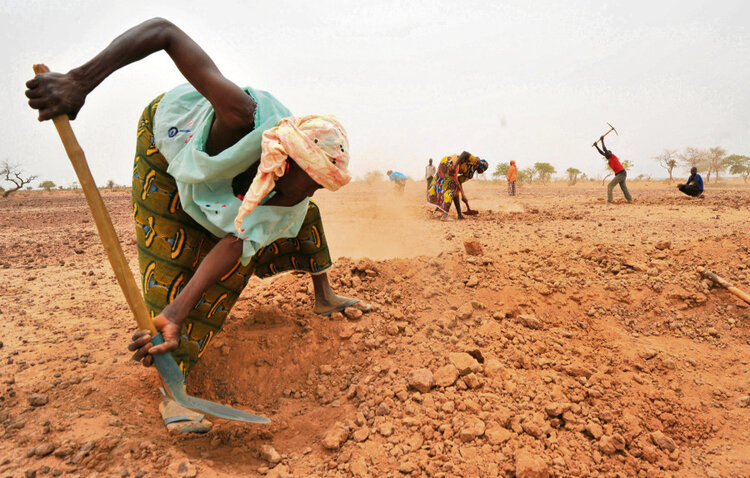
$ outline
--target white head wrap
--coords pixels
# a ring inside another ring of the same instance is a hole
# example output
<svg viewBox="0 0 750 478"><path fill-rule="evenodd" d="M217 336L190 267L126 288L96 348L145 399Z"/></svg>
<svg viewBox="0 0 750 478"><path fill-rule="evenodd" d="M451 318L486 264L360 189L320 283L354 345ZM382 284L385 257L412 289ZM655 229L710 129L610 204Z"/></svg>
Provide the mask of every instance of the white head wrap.
<svg viewBox="0 0 750 478"><path fill-rule="evenodd" d="M347 135L343 127L334 115L311 115L300 117L289 117L281 120L277 126L268 130L263 133L261 158L257 173L244 198L235 221L235 227L239 231L243 220L275 186L276 180L284 175L287 157L291 158L316 182L327 189L335 191L350 181L351 177L348 171L349 147Z"/></svg>

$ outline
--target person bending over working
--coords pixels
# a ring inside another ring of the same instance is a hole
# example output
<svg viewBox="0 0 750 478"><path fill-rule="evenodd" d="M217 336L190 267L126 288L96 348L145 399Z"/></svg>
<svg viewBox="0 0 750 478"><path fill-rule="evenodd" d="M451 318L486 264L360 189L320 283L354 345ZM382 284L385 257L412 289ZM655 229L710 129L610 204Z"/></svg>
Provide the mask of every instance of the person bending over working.
<svg viewBox="0 0 750 478"><path fill-rule="evenodd" d="M506 175L508 183L508 192L509 196L516 196L516 190L517 174L518 172L516 164L514 160L510 160L510 165L508 171Z"/></svg>
<svg viewBox="0 0 750 478"><path fill-rule="evenodd" d="M330 286L327 274L332 265L318 206L308 199L321 187L335 191L349 182L349 145L345 130L333 115L292 116L289 110L269 93L248 87L241 88L223 76L211 59L191 38L169 21L155 17L127 31L87 63L64 74L44 73L27 82L29 105L38 110L40 122L65 113L75 119L89 93L115 70L163 49L189 82L160 95L148 104L139 120L132 187L138 253L144 300L165 343L153 347L147 330L135 333L129 346L135 360L151 366L153 354L172 353L186 378L221 327L250 277L266 278L288 270L311 273L315 297L314 312L324 316L351 306L367 311L371 308L357 299L338 296ZM173 402L164 418L178 421L168 426L183 431L207 431L205 420ZM177 416L189 418L180 424Z"/></svg>
<svg viewBox="0 0 750 478"><path fill-rule="evenodd" d="M433 164L433 160L434 159L430 158L428 164L425 169L425 174L426 186L429 191L429 189L430 185L435 174L436 170L435 166Z"/></svg>
<svg viewBox="0 0 750 478"><path fill-rule="evenodd" d="M463 189L463 183L473 178L475 173L481 174L488 169L488 161L476 157L465 151L459 155L453 155L442 158L427 194L427 201L443 212L442 219L446 221L452 202L456 207L458 219L464 219L459 202L459 194L469 210L468 200Z"/></svg>
<svg viewBox="0 0 750 478"><path fill-rule="evenodd" d="M403 193L404 191L405 185L408 178L403 174L396 171L388 170L386 174L389 178L390 181L394 182L394 190L399 193Z"/></svg>
<svg viewBox="0 0 750 478"><path fill-rule="evenodd" d="M600 139L603 148L601 150L596 142L594 145L600 154L608 160L609 166L613 171L615 175L608 185L607 199L607 203L613 203L613 189L618 183L628 203L632 202L632 197L629 192L626 183L627 174L616 155L606 148L603 135Z"/></svg>
<svg viewBox="0 0 750 478"><path fill-rule="evenodd" d="M685 184L677 185L678 189L685 194L694 197L698 197L703 194L704 190L703 182L701 176L697 172L697 167L692 167L690 171L690 176Z"/></svg>

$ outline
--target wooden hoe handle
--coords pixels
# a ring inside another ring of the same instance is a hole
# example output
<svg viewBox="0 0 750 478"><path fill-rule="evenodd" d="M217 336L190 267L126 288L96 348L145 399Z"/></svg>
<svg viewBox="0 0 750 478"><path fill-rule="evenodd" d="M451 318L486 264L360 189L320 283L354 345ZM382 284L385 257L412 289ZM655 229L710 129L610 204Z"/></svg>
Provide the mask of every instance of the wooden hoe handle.
<svg viewBox="0 0 750 478"><path fill-rule="evenodd" d="M101 240L108 257L114 273L140 329L149 330L153 337L157 332L153 324L122 249L110 217L89 169L84 153L77 140L72 129L67 115L60 115L52 119L75 171L94 219ZM49 68L41 63L33 66L35 74L49 73Z"/></svg>
<svg viewBox="0 0 750 478"><path fill-rule="evenodd" d="M729 290L733 294L746 302L750 305L750 295L739 289L726 280L714 273L709 271L702 267L700 267L699 272L705 277L709 279L718 285Z"/></svg>

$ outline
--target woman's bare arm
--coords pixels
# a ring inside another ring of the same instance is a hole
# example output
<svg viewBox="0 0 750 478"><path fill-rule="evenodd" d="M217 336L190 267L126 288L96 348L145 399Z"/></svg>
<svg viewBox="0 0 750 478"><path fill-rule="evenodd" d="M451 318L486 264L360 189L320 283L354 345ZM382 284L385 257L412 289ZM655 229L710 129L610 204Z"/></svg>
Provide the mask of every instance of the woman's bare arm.
<svg viewBox="0 0 750 478"><path fill-rule="evenodd" d="M165 51L188 81L211 102L217 116L208 139L211 149L210 154L215 154L234 143L253 128L255 105L251 97L235 84L223 76L209 56L186 34L171 22L161 18L154 18L132 28L116 38L112 43L91 60L65 74L55 73L42 74L27 82L29 105L39 111L39 120L44 121L61 114L67 114L74 119L85 102L86 96L115 71L158 51Z"/></svg>
<svg viewBox="0 0 750 478"><path fill-rule="evenodd" d="M167 20L155 18L139 25L122 34L93 59L65 74L55 73L42 74L27 82L29 105L39 111L39 120L43 121L67 113L72 119L76 116L85 102L86 96L112 73L157 51L165 51L188 81L211 102L216 115L206 146L208 154L215 154L233 144L253 128L255 105L251 97L236 85L224 77L210 58L191 38ZM165 344L153 348L153 353L162 353L177 348L181 324L206 290L232 269L239 259L242 251L242 241L231 234L219 241L204 259L189 282L176 298L154 320L158 330L164 335ZM150 364L150 335L138 332L129 347L137 353L133 357Z"/></svg>
<svg viewBox="0 0 750 478"><path fill-rule="evenodd" d="M201 262L195 273L173 302L169 304L163 313L168 312L170 320L173 318L181 323L197 303L203 293L211 286L215 284L235 266L239 260L242 252L243 244L242 240L233 235L227 235L215 245Z"/></svg>
<svg viewBox="0 0 750 478"><path fill-rule="evenodd" d="M174 301L167 305L158 316L154 318L154 324L163 337L165 343L155 346L150 343L151 335L146 331L139 331L135 333L128 348L135 353L132 359L142 361L144 365L151 365L152 361L150 355L164 353L174 350L178 347L181 328L189 313L195 306L204 292L211 286L216 283L234 267L240 258L242 250L242 241L232 235L227 235L218 242L204 258L193 276L184 288L177 296Z"/></svg>

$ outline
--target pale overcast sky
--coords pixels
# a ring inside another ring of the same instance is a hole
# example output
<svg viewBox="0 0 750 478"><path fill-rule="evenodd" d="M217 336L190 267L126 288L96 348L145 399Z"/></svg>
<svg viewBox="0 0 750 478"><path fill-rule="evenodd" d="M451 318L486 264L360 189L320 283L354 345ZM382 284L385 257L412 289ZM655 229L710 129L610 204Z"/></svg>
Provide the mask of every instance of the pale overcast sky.
<svg viewBox="0 0 750 478"><path fill-rule="evenodd" d="M211 56L225 75L239 84L268 90L297 114L334 113L342 120L350 136L352 172L359 177L369 170L395 169L421 179L426 160L467 150L495 164L515 159L523 169L537 161L549 161L561 172L572 165L590 174L603 174L603 163L590 144L613 123L621 136L610 135L608 145L621 159L635 162L631 175L665 176L651 158L666 148L722 146L731 153L750 155L750 1L562 1L289 1L257 2L220 0L197 1L0 0L1 54L6 67L2 82L0 127L5 135L0 158L22 163L27 171L68 186L75 178L52 124L39 124L23 93L34 62L44 62L54 71L66 71L87 61L124 30L154 16L166 17L191 35ZM150 99L184 81L165 53L159 53L113 74L91 94L73 126L98 182L130 183L137 119Z"/></svg>

